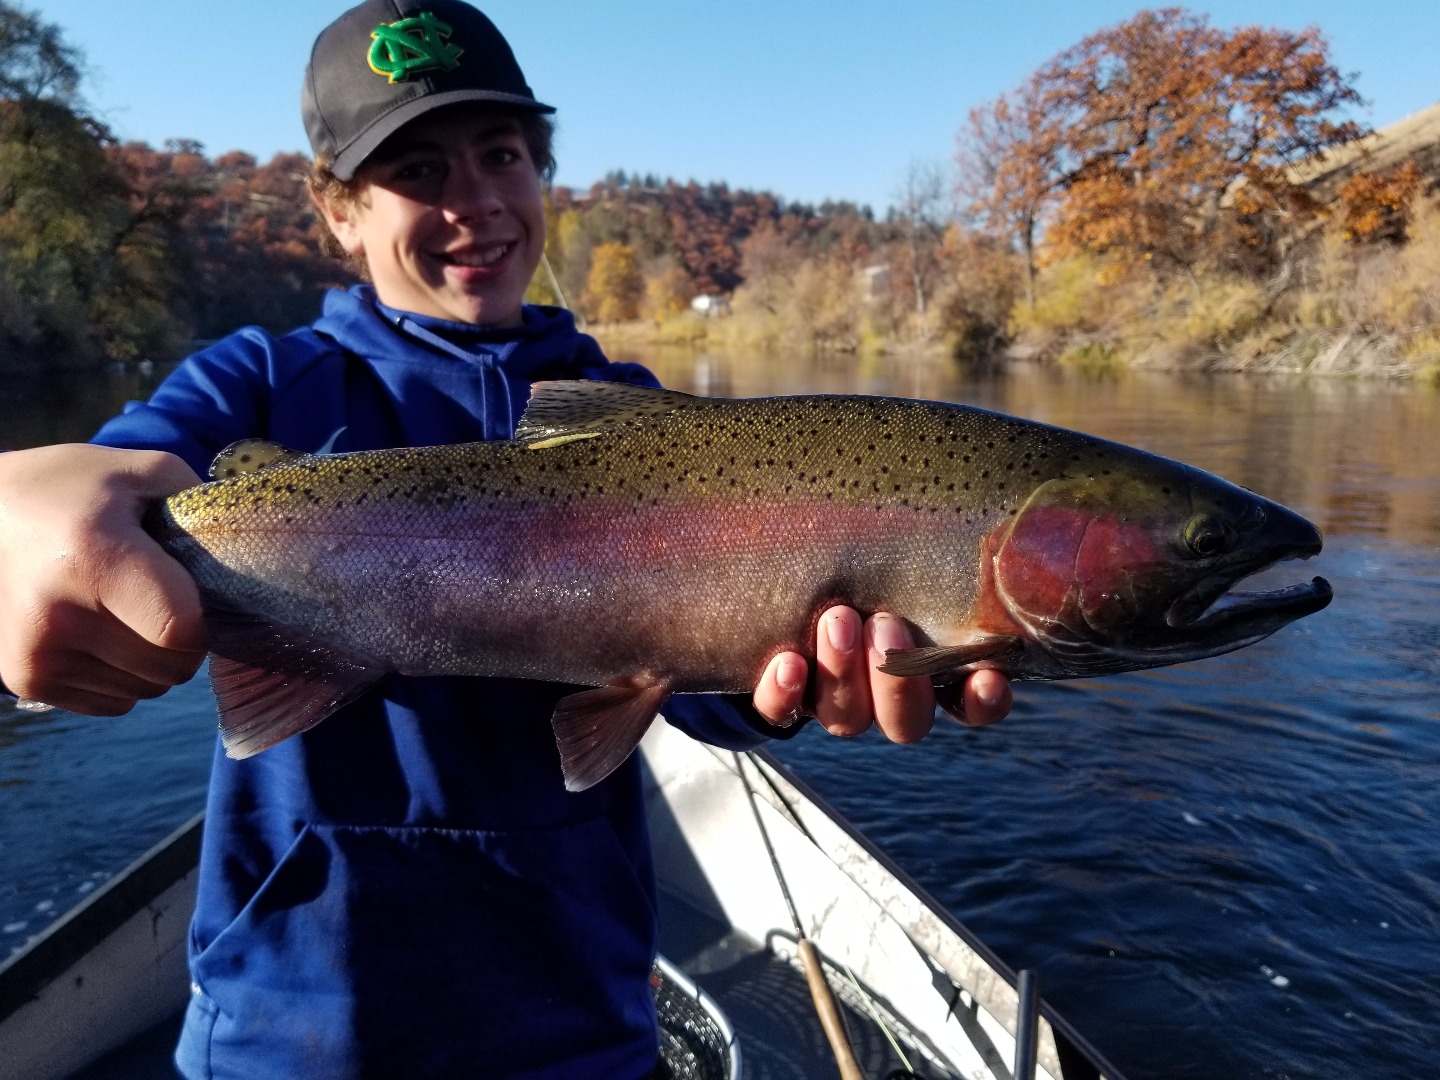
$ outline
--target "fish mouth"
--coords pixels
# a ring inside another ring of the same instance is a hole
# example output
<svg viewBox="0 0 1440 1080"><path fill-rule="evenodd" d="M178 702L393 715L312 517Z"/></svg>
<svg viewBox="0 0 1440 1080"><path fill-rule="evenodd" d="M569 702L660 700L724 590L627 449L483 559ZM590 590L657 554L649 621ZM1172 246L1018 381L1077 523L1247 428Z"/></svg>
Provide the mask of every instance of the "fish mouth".
<svg viewBox="0 0 1440 1080"><path fill-rule="evenodd" d="M1333 599L1333 589L1325 578L1317 576L1310 581L1270 591L1250 592L1232 590L1236 579L1229 576L1223 580L1209 579L1176 600L1166 613L1165 622L1191 643L1244 640L1266 635L1295 620L1322 610Z"/></svg>

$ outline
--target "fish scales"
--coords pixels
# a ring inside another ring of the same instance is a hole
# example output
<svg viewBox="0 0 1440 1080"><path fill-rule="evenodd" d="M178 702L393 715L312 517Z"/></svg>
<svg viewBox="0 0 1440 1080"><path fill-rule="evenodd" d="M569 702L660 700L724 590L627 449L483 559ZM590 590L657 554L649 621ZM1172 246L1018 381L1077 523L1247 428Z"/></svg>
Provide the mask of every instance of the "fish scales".
<svg viewBox="0 0 1440 1080"><path fill-rule="evenodd" d="M391 452L383 462L364 455L337 455L225 481L171 504L176 522L248 578L267 613L367 652L393 655L410 672L514 675L599 683L669 641L681 663L661 672L652 661L637 669L675 677L679 689L747 689L774 652L802 646L818 606L836 600L924 613L938 587L949 610L974 591L979 537L1018 505L1017 474L1035 480L1056 463L1058 447L1016 448L1024 426L1004 416L937 406L916 410L874 397L759 401L743 414L700 400L676 413L537 451L502 443ZM552 640L565 659L540 656ZM375 608L393 608L393 616L376 623ZM1071 457L1091 448L1071 438ZM952 479L957 462L970 479Z"/></svg>
<svg viewBox="0 0 1440 1080"><path fill-rule="evenodd" d="M1079 433L959 405L856 396L824 396L728 401L603 383L541 384L515 441L313 457L274 448L275 464L175 495L151 523L152 530L195 577L210 609L243 616L304 642L322 642L361 667L423 675L487 675L692 691L749 691L776 652L812 652L817 616L835 602L901 614L926 652L911 660L950 678L978 663L1024 677L1068 677L1214 654L1218 641L1187 642L1165 627L1183 596L1202 615L1200 597L1280 558L1319 550L1319 534L1296 514L1185 465ZM1242 645L1298 616L1278 600L1259 622L1222 628ZM1231 550L1200 555L1191 534L1209 527ZM1178 641L1157 652L1134 640L1136 629ZM233 652L255 649L252 631Z"/></svg>

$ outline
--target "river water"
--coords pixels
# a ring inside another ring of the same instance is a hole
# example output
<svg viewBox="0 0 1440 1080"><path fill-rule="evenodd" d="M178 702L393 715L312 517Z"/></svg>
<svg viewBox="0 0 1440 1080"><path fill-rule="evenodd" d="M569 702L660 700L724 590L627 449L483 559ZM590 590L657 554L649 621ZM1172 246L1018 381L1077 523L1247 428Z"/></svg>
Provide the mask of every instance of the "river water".
<svg viewBox="0 0 1440 1080"><path fill-rule="evenodd" d="M1324 528L1327 548L1317 560L1269 572L1276 584L1324 574L1336 588L1332 606L1247 650L1188 665L1097 680L1019 686L1013 716L989 730L944 724L917 746L892 746L877 736L837 741L813 727L778 752L1013 966L1038 969L1044 993L1131 1080L1431 1076L1440 1042L1440 480L1440 394L1421 387L1374 382L1132 374L1100 380L1048 369L967 374L944 362L763 360L615 350L616 359L643 359L673 388L715 395L855 391L963 401L1098 434L1192 462L1292 506ZM200 679L120 720L0 712L0 955L17 946L201 805L213 733L207 693ZM120 370L83 385L11 382L0 390L0 449L82 437L125 399L145 392L150 376Z"/></svg>

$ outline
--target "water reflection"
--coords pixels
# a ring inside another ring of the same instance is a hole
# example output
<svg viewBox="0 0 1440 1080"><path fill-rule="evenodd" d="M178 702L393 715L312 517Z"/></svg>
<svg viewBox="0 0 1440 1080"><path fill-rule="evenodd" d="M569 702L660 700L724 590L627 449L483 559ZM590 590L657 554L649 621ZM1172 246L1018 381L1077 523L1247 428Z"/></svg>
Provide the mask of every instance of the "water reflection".
<svg viewBox="0 0 1440 1080"><path fill-rule="evenodd" d="M88 439L99 426L122 409L126 401L148 398L164 372L147 360L144 365L116 363L100 370L45 372L8 372L0 383L0 451Z"/></svg>

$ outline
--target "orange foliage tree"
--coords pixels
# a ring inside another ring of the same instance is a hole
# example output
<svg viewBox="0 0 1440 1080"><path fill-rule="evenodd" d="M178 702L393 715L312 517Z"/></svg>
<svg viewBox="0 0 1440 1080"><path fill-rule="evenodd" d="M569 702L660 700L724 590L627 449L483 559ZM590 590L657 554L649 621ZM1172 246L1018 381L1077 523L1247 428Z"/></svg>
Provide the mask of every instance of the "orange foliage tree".
<svg viewBox="0 0 1440 1080"><path fill-rule="evenodd" d="M1346 238L1358 243L1377 242L1404 243L1414 204L1422 183L1422 176L1415 162L1411 161L1399 167L1380 172L1360 173L1350 178L1337 192L1343 233Z"/></svg>
<svg viewBox="0 0 1440 1080"><path fill-rule="evenodd" d="M1242 27L1228 33L1211 27L1204 15L1170 8L1142 11L1132 19L1088 37L1043 65L1020 89L973 113L959 151L979 216L1016 237L1024 251L1033 252L1037 229L1056 252L1108 253L1190 271L1201 266L1230 266L1253 271L1267 269L1284 248L1284 230L1316 210L1288 168L1294 162L1364 134L1358 124L1338 118L1339 110L1362 101L1348 79L1330 63L1320 31Z"/></svg>
<svg viewBox="0 0 1440 1080"><path fill-rule="evenodd" d="M638 316L645 287L633 247L617 242L599 244L594 250L582 302L585 313L594 321L609 323L633 320Z"/></svg>

